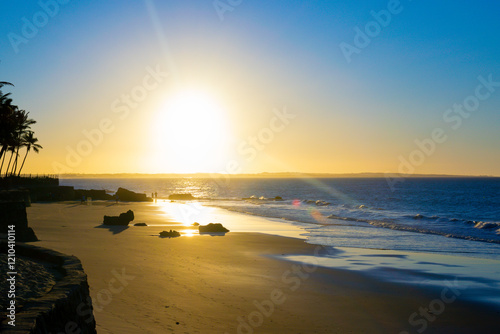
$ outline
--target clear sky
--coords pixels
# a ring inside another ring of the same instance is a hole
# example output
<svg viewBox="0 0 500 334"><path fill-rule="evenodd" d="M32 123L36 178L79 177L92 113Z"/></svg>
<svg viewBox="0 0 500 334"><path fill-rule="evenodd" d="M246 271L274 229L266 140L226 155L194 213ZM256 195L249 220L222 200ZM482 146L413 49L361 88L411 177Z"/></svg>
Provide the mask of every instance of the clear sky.
<svg viewBox="0 0 500 334"><path fill-rule="evenodd" d="M369 172L392 172L500 175L500 26L498 1L281 1L246 0L136 1L43 1L2 1L0 8L0 80L14 83L15 87L4 87L3 92L11 91L15 102L39 122L32 128L44 149L38 155L30 154L23 173L98 173L283 172L287 171L344 173Z"/></svg>

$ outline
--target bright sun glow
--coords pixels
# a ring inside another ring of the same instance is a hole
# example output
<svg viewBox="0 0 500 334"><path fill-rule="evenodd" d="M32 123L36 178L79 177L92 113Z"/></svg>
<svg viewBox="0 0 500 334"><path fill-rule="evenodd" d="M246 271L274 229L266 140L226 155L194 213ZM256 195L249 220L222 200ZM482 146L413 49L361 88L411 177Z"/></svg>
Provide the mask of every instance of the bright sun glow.
<svg viewBox="0 0 500 334"><path fill-rule="evenodd" d="M205 93L191 90L179 93L168 100L160 112L155 125L155 139L157 143L157 153L162 155L157 160L162 166L161 167L173 172L182 173L209 172L219 172L229 159L227 155L230 137L229 121L226 113L216 101Z"/></svg>

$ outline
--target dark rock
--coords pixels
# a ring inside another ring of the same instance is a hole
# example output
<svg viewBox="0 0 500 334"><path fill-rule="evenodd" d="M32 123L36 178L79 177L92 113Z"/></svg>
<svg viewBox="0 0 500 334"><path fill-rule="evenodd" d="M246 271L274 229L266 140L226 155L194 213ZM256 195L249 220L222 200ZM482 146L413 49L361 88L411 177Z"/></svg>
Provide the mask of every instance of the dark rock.
<svg viewBox="0 0 500 334"><path fill-rule="evenodd" d="M8 226L13 225L15 226L16 241L26 242L39 241L32 229L28 225L26 210L26 203L23 201L15 201L13 202L0 202L0 226L1 230L0 233L8 233Z"/></svg>
<svg viewBox="0 0 500 334"><path fill-rule="evenodd" d="M179 232L174 230L169 230L171 231L164 231L160 232L160 236L163 237L173 238L176 237L180 237L180 233Z"/></svg>
<svg viewBox="0 0 500 334"><path fill-rule="evenodd" d="M186 193L188 194L173 194L169 196L169 199L172 200L194 200L195 198L192 194Z"/></svg>
<svg viewBox="0 0 500 334"><path fill-rule="evenodd" d="M281 196L277 196L273 199L276 201L283 201L283 198Z"/></svg>
<svg viewBox="0 0 500 334"><path fill-rule="evenodd" d="M138 193L133 192L123 188L119 188L116 193L115 198L117 196L120 201L136 202L140 202L153 201L153 199L146 196L146 194Z"/></svg>
<svg viewBox="0 0 500 334"><path fill-rule="evenodd" d="M56 271L65 275L56 281L54 286L42 297L30 301L21 308L16 310L15 327L8 325L4 320L0 327L0 332L11 333L67 333L68 324L74 324L73 330L77 327L78 331L71 331L72 333L91 334L96 334L96 323L94 318L92 300L90 296L89 287L86 274L79 259L73 256L66 255L44 248L36 247L32 245L17 243L16 248L16 255L28 258L33 261L47 263ZM0 239L0 249L3 253L7 251L7 242Z"/></svg>
<svg viewBox="0 0 500 334"><path fill-rule="evenodd" d="M20 233L16 232L17 240L21 241L30 242L37 241L39 240L36 235L34 231L31 227L28 227Z"/></svg>
<svg viewBox="0 0 500 334"><path fill-rule="evenodd" d="M113 225L128 226L129 223L134 220L134 214L132 210L128 210L126 213L122 213L118 216L104 216L103 223L103 225Z"/></svg>
<svg viewBox="0 0 500 334"><path fill-rule="evenodd" d="M149 226L145 223L135 223L134 226Z"/></svg>
<svg viewBox="0 0 500 334"><path fill-rule="evenodd" d="M196 222L192 224L192 226L196 226L196 227L200 225L200 224Z"/></svg>
<svg viewBox="0 0 500 334"><path fill-rule="evenodd" d="M230 231L224 227L223 226L222 224L218 223L210 223L210 224L203 226L199 226L199 232L202 233L216 233L221 232L226 233Z"/></svg>
<svg viewBox="0 0 500 334"><path fill-rule="evenodd" d="M31 202L30 191L27 189L18 189L14 190L0 190L0 202L21 202L25 201L26 207L30 207L31 206Z"/></svg>

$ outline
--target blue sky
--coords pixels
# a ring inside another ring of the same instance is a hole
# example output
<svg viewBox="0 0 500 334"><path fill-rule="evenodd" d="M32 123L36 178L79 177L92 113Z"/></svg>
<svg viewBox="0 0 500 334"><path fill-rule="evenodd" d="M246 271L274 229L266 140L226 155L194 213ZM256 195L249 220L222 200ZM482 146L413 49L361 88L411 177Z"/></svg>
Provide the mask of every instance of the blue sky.
<svg viewBox="0 0 500 334"><path fill-rule="evenodd" d="M400 156L407 157L415 148L415 139L427 138L434 128L449 126L442 120L445 111L475 92L479 75L500 80L500 3L486 0L479 4L468 1L400 1L401 12L391 15L391 20L348 64L339 46L343 42L354 45L355 26L363 30L374 19L371 13L387 9L391 1L243 1L220 19L212 1L151 1L160 24L157 31L146 1L119 1L85 2L75 0L59 6L59 11L25 44L20 44L17 54L8 39L9 32L22 36L23 16L30 21L42 8L37 0L1 4L0 43L0 79L13 82L17 87L11 89L15 101L38 121L34 131L45 149L26 167L34 171L51 172L54 161L64 161L68 146L76 146L81 139L81 131L94 126L109 110L110 103L142 79L146 67L159 64L171 74L169 81L150 94L135 114L122 123L118 129L75 168L74 172L151 172L146 165L123 166L128 154L141 155L149 129L147 120L153 123L159 106L179 87L202 87L216 97L229 112L234 146L266 125L272 109L285 106L296 114L299 120L278 135L255 160L243 167L248 172L293 170L307 172L397 172ZM457 131L448 132L450 138L415 171L423 173L478 174L500 175L500 135L498 129L500 118L500 89L480 105ZM103 168L100 163L111 151L117 158ZM166 172L177 170L175 163L167 163L159 169Z"/></svg>

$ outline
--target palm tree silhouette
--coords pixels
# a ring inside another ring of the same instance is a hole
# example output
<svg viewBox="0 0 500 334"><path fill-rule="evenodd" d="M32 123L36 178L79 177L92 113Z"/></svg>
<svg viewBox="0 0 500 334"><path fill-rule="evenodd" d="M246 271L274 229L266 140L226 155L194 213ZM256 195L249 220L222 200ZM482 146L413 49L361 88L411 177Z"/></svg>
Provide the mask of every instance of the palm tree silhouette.
<svg viewBox="0 0 500 334"><path fill-rule="evenodd" d="M33 136L35 132L31 131L29 131L23 135L23 144L26 148L26 152L22 163L19 170L18 175L19 176L26 160L26 157L32 148L35 153L39 153L39 150L43 148L42 146L37 143L38 139Z"/></svg>
<svg viewBox="0 0 500 334"><path fill-rule="evenodd" d="M23 136L29 131L31 125L37 122L27 116L30 114L24 110L20 110L16 107L10 108L10 112L5 116L5 125L1 127L6 130L6 133L2 134L2 155L6 152L10 152L10 156L6 171L5 172L5 176L12 176L16 174L17 167L20 148L24 146Z"/></svg>
<svg viewBox="0 0 500 334"><path fill-rule="evenodd" d="M32 124L34 124L37 122L27 116L30 114L24 110L17 110L15 117L15 122L16 128L14 138L15 158L10 175L15 175L18 163L19 151L21 147L25 146L23 139L24 136L30 128Z"/></svg>
<svg viewBox="0 0 500 334"><path fill-rule="evenodd" d="M10 151L10 157L5 172L5 176L12 176L16 175L18 165L19 151L22 147L28 147L20 169L17 173L18 177L26 159L27 154L33 149L37 154L42 147L37 143L38 139L33 136L34 132L30 130L32 125L37 122L29 117L29 112L19 109L18 106L12 104L12 100L10 97L10 93L4 94L0 91L0 158L2 161L0 165L0 174L1 176L4 163L7 155ZM0 88L7 85L14 86L8 82L0 82Z"/></svg>
<svg viewBox="0 0 500 334"><path fill-rule="evenodd" d="M11 93L3 94L0 89L0 143L1 147L0 152L0 159L3 158L2 163L0 167L0 174L5 160L6 153L11 145L12 140L12 136L14 128L14 119L13 115L15 106L12 105L12 99L9 97ZM6 85L13 85L7 82L0 82L0 88Z"/></svg>

